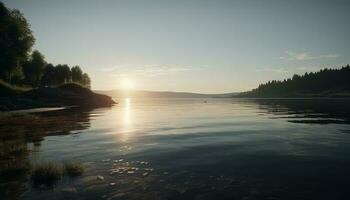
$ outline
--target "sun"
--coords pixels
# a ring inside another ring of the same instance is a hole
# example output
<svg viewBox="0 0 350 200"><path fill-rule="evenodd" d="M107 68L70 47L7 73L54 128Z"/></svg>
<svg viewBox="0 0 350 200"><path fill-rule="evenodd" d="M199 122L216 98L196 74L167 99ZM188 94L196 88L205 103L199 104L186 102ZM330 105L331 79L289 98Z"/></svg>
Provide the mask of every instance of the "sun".
<svg viewBox="0 0 350 200"><path fill-rule="evenodd" d="M121 80L121 88L124 90L130 90L134 89L134 83L131 79L127 78L125 78Z"/></svg>

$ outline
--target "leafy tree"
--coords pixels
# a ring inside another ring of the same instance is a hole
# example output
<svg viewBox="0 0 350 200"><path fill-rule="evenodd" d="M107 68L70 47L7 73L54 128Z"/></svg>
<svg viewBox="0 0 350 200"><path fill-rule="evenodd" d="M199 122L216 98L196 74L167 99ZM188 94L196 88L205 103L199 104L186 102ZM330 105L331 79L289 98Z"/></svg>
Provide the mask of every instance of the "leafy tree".
<svg viewBox="0 0 350 200"><path fill-rule="evenodd" d="M21 64L25 62L32 47L35 41L34 37L28 23L21 13L17 10L10 10L4 6L5 5L0 1L0 78L1 78L11 83L13 76L16 75L21 74L20 69Z"/></svg>
<svg viewBox="0 0 350 200"><path fill-rule="evenodd" d="M50 63L51 64L47 64L44 70L43 75L41 79L41 85L46 86L51 86L55 85L56 82L55 77L55 69L54 65Z"/></svg>
<svg viewBox="0 0 350 200"><path fill-rule="evenodd" d="M82 85L83 85L88 88L91 88L91 82L90 78L87 73L84 73L82 79L82 83L81 81Z"/></svg>
<svg viewBox="0 0 350 200"><path fill-rule="evenodd" d="M66 83L73 82L81 84L86 87L90 88L91 81L88 75L89 74L83 73L83 72L79 66L75 66L71 68L67 65L60 65L55 66L51 64L48 64L45 69L41 80L41 84L44 86L53 86L60 85Z"/></svg>
<svg viewBox="0 0 350 200"><path fill-rule="evenodd" d="M11 84L17 85L21 85L23 82L24 75L22 69L22 67L17 67L12 71L11 76Z"/></svg>
<svg viewBox="0 0 350 200"><path fill-rule="evenodd" d="M90 87L91 81L88 74L84 73L78 65L71 68L65 64L60 64L56 66L50 64L46 64L44 57L40 52L36 50L29 56L31 49L34 44L35 40L30 29L30 25L19 11L15 9L13 10L7 9L1 1L0 4L0 79L3 79L8 82L14 84L22 84L24 83L36 87L40 85L47 86L53 86L71 82L79 83L87 87Z"/></svg>
<svg viewBox="0 0 350 200"><path fill-rule="evenodd" d="M71 68L72 80L72 81L77 83L81 83L83 79L83 73L80 67L79 66L75 66Z"/></svg>
<svg viewBox="0 0 350 200"><path fill-rule="evenodd" d="M35 50L32 54L30 59L23 65L23 70L25 77L25 81L33 86L38 86L40 83L46 64L44 57L39 51Z"/></svg>
<svg viewBox="0 0 350 200"><path fill-rule="evenodd" d="M55 67L54 78L57 85L69 82L71 82L71 71L69 66L65 64L63 65L60 64Z"/></svg>

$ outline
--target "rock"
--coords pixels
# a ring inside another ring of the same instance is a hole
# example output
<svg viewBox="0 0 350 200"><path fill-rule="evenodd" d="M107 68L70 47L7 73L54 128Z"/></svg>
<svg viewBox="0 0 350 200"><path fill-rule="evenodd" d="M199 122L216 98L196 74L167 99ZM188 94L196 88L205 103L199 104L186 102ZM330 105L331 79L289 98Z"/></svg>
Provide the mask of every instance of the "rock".
<svg viewBox="0 0 350 200"><path fill-rule="evenodd" d="M72 187L73 188L65 188L61 189L61 192L66 193L73 193L71 194L76 193L77 193L77 192L76 188Z"/></svg>
<svg viewBox="0 0 350 200"><path fill-rule="evenodd" d="M83 177L77 181L79 182L77 183L84 185L90 185L94 184L98 182L98 180L96 176L85 176L87 177Z"/></svg>
<svg viewBox="0 0 350 200"><path fill-rule="evenodd" d="M194 200L203 200L207 199L206 196L207 195L201 194L197 195L194 197Z"/></svg>
<svg viewBox="0 0 350 200"><path fill-rule="evenodd" d="M59 193L55 193L54 197L55 196L59 196L59 199L78 199L78 190L77 192L76 188L72 187L73 188L64 188L60 190L59 189Z"/></svg>
<svg viewBox="0 0 350 200"><path fill-rule="evenodd" d="M124 193L119 193L114 195L110 198L108 199L111 200L116 200L121 198L127 195Z"/></svg>
<svg viewBox="0 0 350 200"><path fill-rule="evenodd" d="M110 187L108 183L102 183L98 184L92 185L85 187L84 187L82 192L83 194L88 196L93 195L95 196L97 194L104 194L109 188Z"/></svg>

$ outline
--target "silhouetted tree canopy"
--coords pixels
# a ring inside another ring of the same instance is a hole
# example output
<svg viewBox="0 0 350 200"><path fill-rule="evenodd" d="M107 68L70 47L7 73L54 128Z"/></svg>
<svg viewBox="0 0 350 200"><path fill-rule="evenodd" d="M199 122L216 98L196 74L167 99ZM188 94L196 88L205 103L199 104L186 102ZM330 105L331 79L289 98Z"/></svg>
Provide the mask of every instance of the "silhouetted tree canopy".
<svg viewBox="0 0 350 200"><path fill-rule="evenodd" d="M41 79L41 85L46 86L50 86L55 85L55 81L53 77L55 77L55 67L54 65L50 63L49 65L48 63L43 71L43 75Z"/></svg>
<svg viewBox="0 0 350 200"><path fill-rule="evenodd" d="M84 73L82 77L81 84L89 88L91 87L91 82L90 78L87 73Z"/></svg>
<svg viewBox="0 0 350 200"><path fill-rule="evenodd" d="M51 64L47 64L42 77L41 80L41 85L46 86L55 86L60 85L66 83L71 83L71 82L80 84L86 87L90 88L90 86L91 82L89 77L88 74L84 73L83 72L79 66L75 66L71 68L67 65L62 65L60 64L55 66Z"/></svg>
<svg viewBox="0 0 350 200"><path fill-rule="evenodd" d="M52 64L47 64L42 54L36 50L31 53L31 49L34 44L35 40L30 29L30 25L19 11L7 9L1 1L0 4L0 78L11 84L22 85L29 85L33 87L44 86L57 86L61 84L74 82L82 85L86 87L90 87L91 81L88 75L82 71L82 69L78 66L70 67L66 64L59 64L55 66Z"/></svg>
<svg viewBox="0 0 350 200"><path fill-rule="evenodd" d="M338 94L350 92L350 66L348 65L339 69L330 69L326 68L321 70L318 72L314 72L306 73L302 76L298 75L294 75L291 79L286 79L282 81L278 81L274 80L263 84L260 84L259 87L248 92L242 93L243 96L260 97L273 97L296 96L310 95L319 96L327 96L327 94L333 94L338 93Z"/></svg>
<svg viewBox="0 0 350 200"><path fill-rule="evenodd" d="M79 66L75 66L71 68L72 80L74 82L81 82L83 78L83 73L80 67Z"/></svg>
<svg viewBox="0 0 350 200"><path fill-rule="evenodd" d="M25 82L32 85L33 86L37 86L40 84L41 80L46 64L44 57L39 51L35 50L32 54L30 58L23 66L23 71L25 78Z"/></svg>
<svg viewBox="0 0 350 200"><path fill-rule="evenodd" d="M60 64L55 67L55 74L54 78L57 82L59 84L71 82L71 72L69 66L65 64Z"/></svg>
<svg viewBox="0 0 350 200"><path fill-rule="evenodd" d="M26 60L35 40L29 25L28 23L21 13L17 10L11 10L5 7L1 1L0 4L0 78L10 82L13 76L17 75L21 76L21 71L20 67Z"/></svg>

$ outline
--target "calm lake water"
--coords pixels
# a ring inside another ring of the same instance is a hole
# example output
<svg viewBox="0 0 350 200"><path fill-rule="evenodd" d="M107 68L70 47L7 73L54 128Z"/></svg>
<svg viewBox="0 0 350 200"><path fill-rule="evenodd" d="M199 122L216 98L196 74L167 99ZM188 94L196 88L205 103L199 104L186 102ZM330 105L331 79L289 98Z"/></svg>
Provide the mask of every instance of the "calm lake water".
<svg viewBox="0 0 350 200"><path fill-rule="evenodd" d="M29 180L31 169L12 177L2 176L0 191L5 199L166 199L240 199L244 200L263 199L275 200L280 199L296 200L323 199L350 199L350 100L310 99L281 99L277 100L249 99L196 99L120 99L119 104L111 108L88 110L69 109L35 114L39 117L56 119L55 126L50 127L50 131L38 129L31 130L30 126L17 131L48 132L49 136L32 139L11 140L1 141L1 151L5 151L9 143L24 145L28 152L12 156L12 160L30 166L40 162L49 162L80 161L86 169L81 177L63 179L52 188L33 188ZM9 159L3 159L2 166L8 165Z"/></svg>

